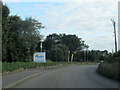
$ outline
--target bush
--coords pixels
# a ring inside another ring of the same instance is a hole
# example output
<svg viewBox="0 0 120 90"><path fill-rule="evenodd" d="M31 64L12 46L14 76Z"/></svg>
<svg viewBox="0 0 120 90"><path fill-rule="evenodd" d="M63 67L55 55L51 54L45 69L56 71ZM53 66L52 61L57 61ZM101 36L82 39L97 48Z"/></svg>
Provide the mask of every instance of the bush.
<svg viewBox="0 0 120 90"><path fill-rule="evenodd" d="M68 50L67 46L61 44L57 44L53 46L50 52L50 59L53 61L59 61L57 62L62 61L67 61L68 59Z"/></svg>
<svg viewBox="0 0 120 90"><path fill-rule="evenodd" d="M106 76L113 79L120 81L120 70L119 72L120 68L119 70L120 66L119 63L120 65L120 51L118 52L113 54L109 54L106 58L105 56L105 60L104 63L101 63L98 68L97 71L99 73L102 75Z"/></svg>
<svg viewBox="0 0 120 90"><path fill-rule="evenodd" d="M119 80L120 80L120 76L119 78L120 74L120 72L118 70L118 63L103 63L99 64L99 66L97 70L98 73L102 75L106 76L112 79Z"/></svg>
<svg viewBox="0 0 120 90"><path fill-rule="evenodd" d="M105 56L105 62L109 63L120 62L120 50L119 52L113 54L109 54L106 58Z"/></svg>

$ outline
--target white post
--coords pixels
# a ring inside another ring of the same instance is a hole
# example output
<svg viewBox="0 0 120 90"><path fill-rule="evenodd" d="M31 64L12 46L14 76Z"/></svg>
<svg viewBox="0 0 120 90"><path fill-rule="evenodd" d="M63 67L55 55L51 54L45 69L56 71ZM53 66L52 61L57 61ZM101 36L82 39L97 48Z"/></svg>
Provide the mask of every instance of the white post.
<svg viewBox="0 0 120 90"><path fill-rule="evenodd" d="M69 53L68 55L68 63L69 61Z"/></svg>
<svg viewBox="0 0 120 90"><path fill-rule="evenodd" d="M73 61L73 55L75 54L72 54L71 57L71 61Z"/></svg>
<svg viewBox="0 0 120 90"><path fill-rule="evenodd" d="M86 53L84 49L84 61L86 61Z"/></svg>
<svg viewBox="0 0 120 90"><path fill-rule="evenodd" d="M68 63L70 59L70 51L68 51Z"/></svg>
<svg viewBox="0 0 120 90"><path fill-rule="evenodd" d="M42 53L42 39L41 42L41 46L40 44L41 50Z"/></svg>

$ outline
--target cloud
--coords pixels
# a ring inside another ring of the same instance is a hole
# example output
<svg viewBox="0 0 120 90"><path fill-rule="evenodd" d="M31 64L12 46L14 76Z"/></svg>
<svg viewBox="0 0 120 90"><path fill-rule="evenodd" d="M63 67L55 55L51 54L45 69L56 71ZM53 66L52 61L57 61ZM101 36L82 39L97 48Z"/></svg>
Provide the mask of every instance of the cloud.
<svg viewBox="0 0 120 90"><path fill-rule="evenodd" d="M45 19L43 18L50 20L47 22L52 24L48 24L54 26L54 27L58 26L57 27L61 26L60 27L72 26L70 27L74 26L76 28L85 27L85 28L87 27L92 28L102 29L102 27L110 26L108 23L109 21L110 23L110 19L117 16L117 14L116 12L115 12L116 14L112 14L115 10L116 8L109 6L111 4L107 4L105 8L104 9L101 5L101 9L99 6L100 9L97 9L94 7L90 7L89 2L88 4L83 6L81 3L77 3L76 7L75 4L76 3L72 4L66 4L63 6L58 6L52 7L48 9L46 9L46 15L42 16L44 17L39 17L39 16L36 18L41 18ZM78 9L73 9L75 8L80 8ZM114 8L112 11L111 8ZM92 5L91 6L94 4L92 2ZM108 27L105 29L107 30ZM53 25L56 24L58 25ZM94 30L96 29L92 29Z"/></svg>
<svg viewBox="0 0 120 90"><path fill-rule="evenodd" d="M52 7L47 10L46 9L47 13L45 17L47 17L49 21L48 21L46 25L48 26L48 30L50 30L49 33L51 30L51 34L53 32L65 33L64 32L73 34L77 34L78 36L83 38L90 47L92 49L106 49L111 50L112 47L113 49L113 42L111 38L109 38L113 36L113 28L112 24L110 20L111 18L115 18L117 21L117 4L109 3L67 3L61 6L58 6ZM108 41L107 43L105 42ZM48 32L47 30L46 32ZM91 42L92 41L94 42Z"/></svg>
<svg viewBox="0 0 120 90"><path fill-rule="evenodd" d="M111 18L117 20L118 15L117 14L117 3L115 2L108 2L108 0L104 0L105 2L96 2L88 2L85 0L84 1L84 2L63 2L51 2L47 3L40 2L42 3L36 3L32 5L32 8L31 8L27 6L24 14L22 13L20 14L26 15L27 11L28 11L27 17L28 15L35 17L44 24L47 28L42 30L41 33L45 35L45 36L51 33L60 33L75 34L81 38L83 38L90 47L90 49L102 49L100 50L106 49L110 51L113 47L114 46L113 35L113 28L112 24L110 20ZM96 0L92 0L94 1L96 1ZM109 0L112 1L114 0Z"/></svg>
<svg viewBox="0 0 120 90"><path fill-rule="evenodd" d="M112 51L113 48L114 50L114 40L112 36L106 36L108 35L104 36L99 36L95 38L89 38L88 42L86 42L90 44L88 45L92 46L90 47L95 49L98 50L96 49L100 50L98 49L102 50L106 50L106 49L110 51Z"/></svg>

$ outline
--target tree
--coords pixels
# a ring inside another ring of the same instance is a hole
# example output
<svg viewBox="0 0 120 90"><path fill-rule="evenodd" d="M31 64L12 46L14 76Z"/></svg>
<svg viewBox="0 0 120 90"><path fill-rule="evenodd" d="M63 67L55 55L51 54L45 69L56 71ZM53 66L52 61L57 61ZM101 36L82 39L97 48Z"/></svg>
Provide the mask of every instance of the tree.
<svg viewBox="0 0 120 90"><path fill-rule="evenodd" d="M118 52L113 54L111 53L107 54L107 56L106 56L104 61L108 63L116 63L116 61L119 65L120 61L120 51L118 51Z"/></svg>
<svg viewBox="0 0 120 90"><path fill-rule="evenodd" d="M60 43L60 36L58 34L54 33L52 34L50 34L48 35L43 43L43 48L47 51L49 52L53 45Z"/></svg>
<svg viewBox="0 0 120 90"><path fill-rule="evenodd" d="M43 48L46 52L47 59L50 59L50 54L51 52L50 51L52 47L53 46L60 43L61 41L60 40L60 36L58 34L54 33L53 34L49 34L46 38L43 43Z"/></svg>
<svg viewBox="0 0 120 90"><path fill-rule="evenodd" d="M77 51L74 56L74 61L84 61L84 51Z"/></svg>
<svg viewBox="0 0 120 90"><path fill-rule="evenodd" d="M62 61L67 61L68 59L68 54L69 56L68 51L68 47L64 45L60 44L55 44L57 45L52 46L52 48L50 52L51 52L50 57L51 55L51 60L54 61L59 61L57 62Z"/></svg>
<svg viewBox="0 0 120 90"><path fill-rule="evenodd" d="M48 35L43 44L44 48L47 53L47 57L49 57L49 54L51 49L53 45L58 44L62 44L67 46L70 52L70 56L74 56L71 54L74 54L74 52L76 52L78 50L82 50L83 49L85 45L83 40L82 39L77 37L76 35L72 35L60 34L59 35L55 33Z"/></svg>
<svg viewBox="0 0 120 90"><path fill-rule="evenodd" d="M15 15L13 16L9 16L9 8L8 10L7 6L3 5L3 9L2 13L3 15L3 19L4 21L2 23L3 26L2 31L2 44L3 48L2 50L3 54L2 52L2 57L3 61L10 62L22 61L26 62L27 61L31 61L33 56L34 51L35 53L36 43L37 45L40 41L41 39L40 30L45 27L42 24L42 23L35 19L31 18L27 18L24 20L22 20L19 16Z"/></svg>
<svg viewBox="0 0 120 90"><path fill-rule="evenodd" d="M21 31L20 35L20 39L21 38L25 41L23 42L24 46L26 46L27 50L28 57L29 55L30 57L28 58L32 58L33 56L33 54L38 46L35 45L38 45L38 42L39 44L42 37L40 34L40 30L45 27L42 25L43 24L34 19L30 18L26 18L26 20L24 20L20 29L24 31Z"/></svg>
<svg viewBox="0 0 120 90"><path fill-rule="evenodd" d="M2 14L0 12L0 63L2 59ZM0 11L2 11L2 2L0 0Z"/></svg>
<svg viewBox="0 0 120 90"><path fill-rule="evenodd" d="M9 28L10 27L7 27L8 20L8 16L10 12L9 9L5 4L4 6L2 2L1 1L2 7L2 59L5 60L6 59L7 61L7 55L6 57L7 53L7 40L8 42L7 32Z"/></svg>
<svg viewBox="0 0 120 90"><path fill-rule="evenodd" d="M79 38L75 35L67 35L63 34L62 36L61 34L61 42L67 46L68 46L70 52L71 60L72 61L74 53L78 50L83 48L81 47L84 47L84 43L81 38Z"/></svg>
<svg viewBox="0 0 120 90"><path fill-rule="evenodd" d="M80 50L82 51L77 51L74 57L74 60L77 61L94 61L103 60L107 55L107 53L109 51L105 50L104 51L96 50L88 50L86 54L86 51L84 51ZM106 54L103 55L103 52L106 53Z"/></svg>

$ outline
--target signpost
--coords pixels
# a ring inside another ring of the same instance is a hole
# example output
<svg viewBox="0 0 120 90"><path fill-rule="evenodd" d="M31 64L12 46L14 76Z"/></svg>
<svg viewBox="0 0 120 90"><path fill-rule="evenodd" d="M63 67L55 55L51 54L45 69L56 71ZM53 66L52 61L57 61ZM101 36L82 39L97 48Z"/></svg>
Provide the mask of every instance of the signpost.
<svg viewBox="0 0 120 90"><path fill-rule="evenodd" d="M41 42L41 46L40 44L41 50L41 52L35 52L33 58L34 58L34 62L46 62L46 53L44 52L42 52L42 40Z"/></svg>
<svg viewBox="0 0 120 90"><path fill-rule="evenodd" d="M34 53L34 62L46 62L46 53L44 52L38 52Z"/></svg>
<svg viewBox="0 0 120 90"><path fill-rule="evenodd" d="M120 51L120 0L118 3L118 51Z"/></svg>

